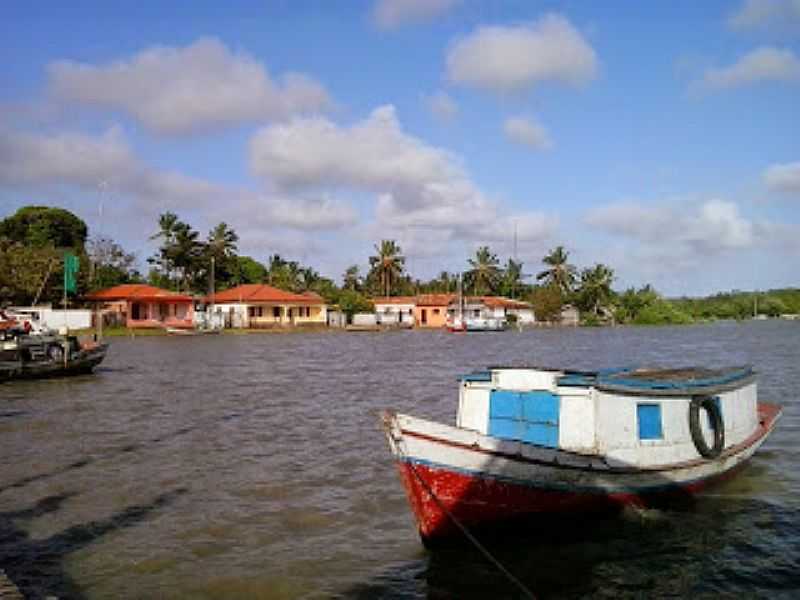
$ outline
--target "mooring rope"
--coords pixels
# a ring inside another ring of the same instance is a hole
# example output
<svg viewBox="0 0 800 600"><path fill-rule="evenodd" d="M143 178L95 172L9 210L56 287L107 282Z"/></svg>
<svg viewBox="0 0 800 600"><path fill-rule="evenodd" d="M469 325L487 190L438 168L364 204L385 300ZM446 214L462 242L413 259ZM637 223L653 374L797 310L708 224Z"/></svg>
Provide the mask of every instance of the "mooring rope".
<svg viewBox="0 0 800 600"><path fill-rule="evenodd" d="M404 451L400 446L401 440L398 440L390 431L395 447L419 482L434 501L442 512L450 519L464 535L483 555L492 564L502 573L528 598L535 600L536 596L495 557L486 549L468 529L444 504L434 491L430 485L418 472L412 460Z"/></svg>

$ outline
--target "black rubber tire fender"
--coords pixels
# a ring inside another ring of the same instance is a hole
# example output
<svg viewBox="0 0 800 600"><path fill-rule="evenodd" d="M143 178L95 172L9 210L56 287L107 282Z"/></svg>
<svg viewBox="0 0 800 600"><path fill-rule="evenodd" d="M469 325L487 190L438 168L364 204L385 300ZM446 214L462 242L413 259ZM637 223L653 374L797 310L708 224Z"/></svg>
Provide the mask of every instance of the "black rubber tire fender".
<svg viewBox="0 0 800 600"><path fill-rule="evenodd" d="M689 420L690 430L693 442L700 455L706 458L712 459L718 457L721 453L724 447L724 424L720 408L712 396L705 395L692 397L689 410ZM712 447L709 446L704 438L700 424L700 409L703 408L710 416L714 433L714 442Z"/></svg>
<svg viewBox="0 0 800 600"><path fill-rule="evenodd" d="M58 344L50 344L47 349L48 358L54 362L58 362L63 360L64 353L64 349Z"/></svg>

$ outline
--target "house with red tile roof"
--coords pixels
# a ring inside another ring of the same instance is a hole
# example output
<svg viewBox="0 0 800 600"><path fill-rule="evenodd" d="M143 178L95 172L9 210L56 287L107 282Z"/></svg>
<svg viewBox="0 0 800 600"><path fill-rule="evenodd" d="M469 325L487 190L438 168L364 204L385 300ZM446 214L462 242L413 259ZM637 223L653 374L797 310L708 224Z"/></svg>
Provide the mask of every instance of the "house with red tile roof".
<svg viewBox="0 0 800 600"><path fill-rule="evenodd" d="M325 325L327 321L327 310L324 298L313 292L294 293L263 284L244 284L207 297L206 302L214 305L214 312L221 314L226 327L247 328L262 328L286 326Z"/></svg>
<svg viewBox="0 0 800 600"><path fill-rule="evenodd" d="M484 318L502 318L507 320L512 315L520 325L533 325L535 322L535 316L532 305L529 303L500 296L481 296L468 299L481 307L481 315L475 315Z"/></svg>
<svg viewBox="0 0 800 600"><path fill-rule="evenodd" d="M88 294L85 299L96 304L104 314L104 318L114 316L128 328L190 328L194 327L194 301L191 296L173 292L145 284L123 284Z"/></svg>
<svg viewBox="0 0 800 600"><path fill-rule="evenodd" d="M457 296L454 294L423 294L416 297L416 303L414 309L414 314L416 326L422 328L442 328L446 326L448 318L448 311L450 304L456 300Z"/></svg>
<svg viewBox="0 0 800 600"><path fill-rule="evenodd" d="M376 324L383 325L403 327L413 327L415 323L414 314L414 308L417 300L416 296L403 296L385 297L373 297L371 301L374 307L376 316Z"/></svg>

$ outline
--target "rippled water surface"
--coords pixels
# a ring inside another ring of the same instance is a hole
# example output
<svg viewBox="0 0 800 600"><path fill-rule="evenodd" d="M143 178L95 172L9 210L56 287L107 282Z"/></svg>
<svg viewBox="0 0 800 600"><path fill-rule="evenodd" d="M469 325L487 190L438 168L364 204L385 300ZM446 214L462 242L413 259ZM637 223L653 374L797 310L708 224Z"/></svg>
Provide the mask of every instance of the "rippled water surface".
<svg viewBox="0 0 800 600"><path fill-rule="evenodd" d="M95 598L466 598L515 597L517 590L468 543L429 552L422 547L378 422L378 410L388 407L453 423L459 374L491 364L531 364L593 368L623 365L754 364L759 372L759 399L784 404L784 417L772 436L739 477L709 492L693 505L496 536L485 541L490 550L539 597L697 596L788 597L800 595L800 406L800 323L775 321L669 328L560 329L452 336L441 332L267 334L113 339L109 356L94 376L0 385L0 565L30 597Z"/></svg>

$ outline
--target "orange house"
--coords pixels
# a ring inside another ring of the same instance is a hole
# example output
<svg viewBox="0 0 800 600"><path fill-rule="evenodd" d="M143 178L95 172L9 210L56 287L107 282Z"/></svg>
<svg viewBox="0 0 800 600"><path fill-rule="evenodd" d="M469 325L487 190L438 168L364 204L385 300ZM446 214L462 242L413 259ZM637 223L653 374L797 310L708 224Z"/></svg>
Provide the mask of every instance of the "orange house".
<svg viewBox="0 0 800 600"><path fill-rule="evenodd" d="M446 326L448 314L448 307L455 298L455 294L424 294L417 297L414 309L415 325L420 328L441 328Z"/></svg>
<svg viewBox="0 0 800 600"><path fill-rule="evenodd" d="M193 297L143 284L123 284L88 294L85 299L103 306L103 313L116 313L125 323L127 328L155 328L159 327L188 328L194 327L194 318Z"/></svg>

